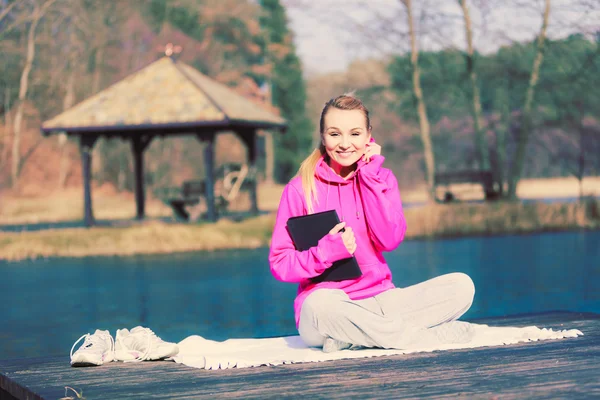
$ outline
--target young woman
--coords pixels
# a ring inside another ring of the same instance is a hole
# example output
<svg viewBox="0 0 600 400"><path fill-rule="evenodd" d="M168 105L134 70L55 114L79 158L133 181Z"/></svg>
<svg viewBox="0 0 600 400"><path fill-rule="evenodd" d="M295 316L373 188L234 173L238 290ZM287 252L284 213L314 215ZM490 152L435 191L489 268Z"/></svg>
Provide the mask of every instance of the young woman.
<svg viewBox="0 0 600 400"><path fill-rule="evenodd" d="M356 346L403 349L435 333L431 328L458 318L470 308L474 294L474 285L467 275L460 273L447 274L410 287L396 289L392 281L391 273L382 253L396 249L405 236L406 224L396 178L390 170L382 167L384 161L380 146L372 139L369 112L360 100L348 94L327 101L320 118L321 145L301 165L297 176L286 185L279 205L269 257L271 272L279 281L300 283L294 305L296 325L302 338L309 346L322 347L326 353ZM286 228L288 218L332 209L336 210L342 222L336 226L311 249L298 252ZM363 275L356 279L333 282L312 283L311 279L321 274L336 261L355 255Z"/></svg>

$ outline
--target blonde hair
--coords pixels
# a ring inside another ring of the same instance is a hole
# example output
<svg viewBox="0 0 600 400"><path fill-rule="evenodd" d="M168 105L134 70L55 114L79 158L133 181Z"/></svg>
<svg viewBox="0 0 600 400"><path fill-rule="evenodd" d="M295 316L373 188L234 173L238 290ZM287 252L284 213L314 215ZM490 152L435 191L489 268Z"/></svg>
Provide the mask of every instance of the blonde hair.
<svg viewBox="0 0 600 400"><path fill-rule="evenodd" d="M314 212L313 201L318 204L318 199L316 195L316 184L315 175L316 167L320 159L326 155L326 149L321 140L319 147L312 152L300 165L297 175L301 176L302 186L309 215ZM325 117L328 111L331 107L342 110L359 110L363 112L365 116L367 129L371 130L369 112L361 100L356 97L353 92L343 94L326 102L320 117L320 133L321 139L324 132L325 124Z"/></svg>

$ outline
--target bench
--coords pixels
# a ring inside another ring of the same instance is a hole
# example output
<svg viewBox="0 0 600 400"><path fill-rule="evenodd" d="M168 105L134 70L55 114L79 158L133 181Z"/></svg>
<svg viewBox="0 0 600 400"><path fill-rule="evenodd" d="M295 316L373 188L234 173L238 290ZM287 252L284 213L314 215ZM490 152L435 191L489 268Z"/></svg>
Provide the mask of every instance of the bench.
<svg viewBox="0 0 600 400"><path fill-rule="evenodd" d="M203 197L205 196L206 188L205 181L201 180L184 181L181 187L181 195L173 198L167 199L167 203L169 204L177 218L185 220L190 220L190 214L186 207L191 206L198 205Z"/></svg>
<svg viewBox="0 0 600 400"><path fill-rule="evenodd" d="M158 188L154 190L155 196L171 207L176 218L187 221L195 219L199 213L200 206L204 201L206 194L206 184L204 180L190 180L182 182L181 187L176 187ZM220 213L226 210L230 202L236 198L241 191L249 191L254 182L255 175L246 164L225 164L215 171L215 183L214 190L216 211Z"/></svg>
<svg viewBox="0 0 600 400"><path fill-rule="evenodd" d="M434 189L436 193L436 201L447 202L453 201L456 197L450 188L450 186L454 184L471 183L481 185L485 196L485 200L495 200L499 198L500 193L491 171L481 170L464 170L460 171L456 171L436 172L434 175ZM439 199L437 195L437 190L439 186L444 186L445 192L443 198Z"/></svg>

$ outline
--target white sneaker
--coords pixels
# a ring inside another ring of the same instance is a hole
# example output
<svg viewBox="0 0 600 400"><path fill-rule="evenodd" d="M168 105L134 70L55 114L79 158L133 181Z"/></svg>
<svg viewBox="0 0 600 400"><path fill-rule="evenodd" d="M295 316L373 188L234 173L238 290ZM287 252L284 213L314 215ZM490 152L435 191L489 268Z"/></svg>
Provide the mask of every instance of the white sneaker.
<svg viewBox="0 0 600 400"><path fill-rule="evenodd" d="M130 331L126 329L117 330L115 345L115 359L120 361L131 362L150 360L158 360L174 356L179 352L178 344L166 342L157 336L151 329L138 326Z"/></svg>
<svg viewBox="0 0 600 400"><path fill-rule="evenodd" d="M114 341L108 330L101 331L97 329L92 336L88 333L80 337L73 345L70 353L71 363L72 366L98 366L114 360ZM73 351L76 345L84 338L86 338L79 349L74 354Z"/></svg>

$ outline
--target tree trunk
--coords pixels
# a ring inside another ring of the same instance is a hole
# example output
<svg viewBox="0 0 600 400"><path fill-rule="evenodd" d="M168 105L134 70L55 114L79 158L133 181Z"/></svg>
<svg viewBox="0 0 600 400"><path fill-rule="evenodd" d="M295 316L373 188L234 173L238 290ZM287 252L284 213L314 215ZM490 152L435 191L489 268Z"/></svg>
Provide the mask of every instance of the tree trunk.
<svg viewBox="0 0 600 400"><path fill-rule="evenodd" d="M11 119L10 106L10 88L6 87L5 91L4 102L4 117L5 123L4 134L1 141L0 146L0 170L2 170L5 165L6 160L8 159L10 146L9 145L10 132L12 123Z"/></svg>
<svg viewBox="0 0 600 400"><path fill-rule="evenodd" d="M101 76L102 69L101 67L103 63L104 47L100 46L97 50L95 54L94 61L94 72L92 82L92 96L100 91L101 84L101 80L102 74Z"/></svg>
<svg viewBox="0 0 600 400"><path fill-rule="evenodd" d="M583 122L583 114L581 116L578 128L579 134L579 147L578 168L578 172L577 176L579 181L579 199L582 200L584 195L583 188L583 181L585 174L585 140Z"/></svg>
<svg viewBox="0 0 600 400"><path fill-rule="evenodd" d="M63 102L63 110L67 110L74 104L75 96L75 85L77 58L77 53L74 47L75 45L75 35L74 28L71 26L70 41L70 46L69 75L66 82L65 95ZM60 153L59 180L58 185L61 190L66 186L66 181L70 164L67 148L67 136L65 133L61 133L58 138Z"/></svg>
<svg viewBox="0 0 600 400"><path fill-rule="evenodd" d="M264 139L265 147L265 182L268 184L273 184L274 182L275 151L273 133L274 132L265 130L261 132L263 132L265 140ZM268 84L265 99L269 105L273 105L272 96L272 83Z"/></svg>
<svg viewBox="0 0 600 400"><path fill-rule="evenodd" d="M536 54L532 68L524 105L522 111L521 126L519 130L519 135L516 153L512 166L508 184L508 195L511 199L516 197L516 188L518 183L521 178L524 166L526 149L533 125L532 121L533 103L536 86L539 79L539 73L544 54L544 47L550 11L550 0L545 0L545 7L542 26L537 39Z"/></svg>
<svg viewBox="0 0 600 400"><path fill-rule="evenodd" d="M506 85L504 85L497 93L497 103L499 103L501 108L501 116L500 127L496 131L496 144L497 164L494 175L495 175L495 179L499 186L500 196L504 197L505 191L505 172L507 156L506 155L507 137L510 133L511 123L510 105L509 103L510 99Z"/></svg>
<svg viewBox="0 0 600 400"><path fill-rule="evenodd" d="M101 32L99 32L99 39L96 45L96 50L94 56L94 69L92 79L91 91L90 95L95 95L101 90L102 84L102 70L106 40L104 34L104 30L107 26L103 24ZM92 174L101 185L107 180L107 175L105 171L106 166L105 151L106 142L104 139L100 139L94 148L93 153L93 157Z"/></svg>
<svg viewBox="0 0 600 400"><path fill-rule="evenodd" d="M126 172L128 165L128 163L125 157L122 153L121 149L118 150L120 151L119 158L119 167L117 181L117 188L118 192L123 192L126 188Z"/></svg>
<svg viewBox="0 0 600 400"><path fill-rule="evenodd" d="M413 88L414 95L417 101L417 110L419 119L420 129L424 150L424 154L426 169L426 175L427 183L431 199L434 199L434 180L435 162L430 133L430 125L428 120L426 108L421 87L420 76L420 70L418 62L418 51L413 21L411 0L401 0L406 8L410 39L411 43L411 56Z"/></svg>
<svg viewBox="0 0 600 400"><path fill-rule="evenodd" d="M29 74L32 68L33 62L35 55L35 31L41 16L37 6L28 32L27 47L26 62L21 76L18 103L15 116L13 131L12 155L11 178L11 183L12 187L16 186L19 174L21 134L25 101L28 89L29 79Z"/></svg>
<svg viewBox="0 0 600 400"><path fill-rule="evenodd" d="M475 68L472 25L466 0L458 0L462 8L465 26L465 30L467 45L467 70L470 79L472 90L471 114L472 114L479 168L483 170L490 170L489 149L485 133L482 129L482 110L477 75Z"/></svg>
<svg viewBox="0 0 600 400"><path fill-rule="evenodd" d="M21 159L20 155L21 135L23 120L23 116L25 101L27 95L29 80L29 75L32 68L35 55L35 33L37 26L45 11L56 0L47 0L41 7L36 3L34 8L30 26L28 31L27 42L27 47L26 62L20 80L18 103L15 116L13 132L11 175L11 186L15 187L17 183L21 168Z"/></svg>
<svg viewBox="0 0 600 400"><path fill-rule="evenodd" d="M265 143L265 180L268 185L274 183L274 146L273 133L269 131L264 131Z"/></svg>

